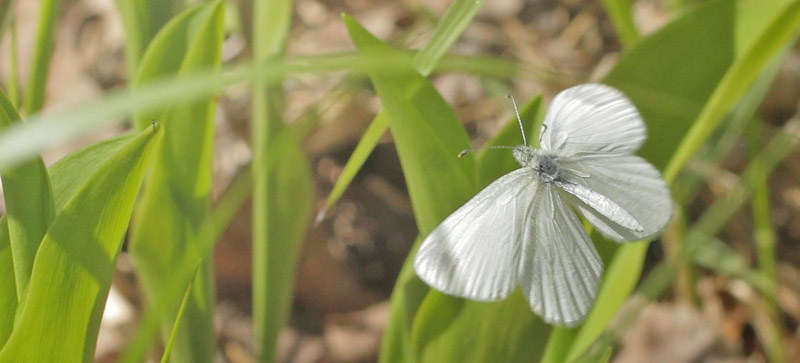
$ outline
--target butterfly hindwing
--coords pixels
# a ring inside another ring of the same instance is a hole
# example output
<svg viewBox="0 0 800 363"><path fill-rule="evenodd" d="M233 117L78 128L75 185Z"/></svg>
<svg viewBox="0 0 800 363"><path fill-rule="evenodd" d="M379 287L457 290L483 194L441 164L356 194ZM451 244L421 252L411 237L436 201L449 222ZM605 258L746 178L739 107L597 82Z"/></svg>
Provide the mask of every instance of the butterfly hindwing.
<svg viewBox="0 0 800 363"><path fill-rule="evenodd" d="M570 180L602 195L613 201L638 221L642 228L640 231L622 225L609 216L579 200L575 200L573 204L579 209L586 219L608 238L621 242L651 238L661 232L670 220L672 209L672 201L668 187L656 168L640 157L633 155L603 157L579 160L562 164L563 168L576 171L588 177L575 177Z"/></svg>
<svg viewBox="0 0 800 363"><path fill-rule="evenodd" d="M524 244L520 268L520 283L533 311L546 322L559 325L574 326L583 320L591 308L596 295L602 271L602 263L592 243L575 213L561 198L553 184L543 184L534 198L530 215L527 225L527 240Z"/></svg>

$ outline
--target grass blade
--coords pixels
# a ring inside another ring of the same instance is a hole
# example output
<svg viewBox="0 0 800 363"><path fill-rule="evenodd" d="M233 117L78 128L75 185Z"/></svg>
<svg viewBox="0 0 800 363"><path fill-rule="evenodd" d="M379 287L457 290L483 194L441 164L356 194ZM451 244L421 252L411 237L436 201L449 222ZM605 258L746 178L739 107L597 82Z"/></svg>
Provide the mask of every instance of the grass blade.
<svg viewBox="0 0 800 363"><path fill-rule="evenodd" d="M51 58L54 47L54 31L58 17L61 0L41 0L40 5L36 41L24 99L24 110L25 114L30 115L39 111L43 106L46 93L46 84L48 76Z"/></svg>

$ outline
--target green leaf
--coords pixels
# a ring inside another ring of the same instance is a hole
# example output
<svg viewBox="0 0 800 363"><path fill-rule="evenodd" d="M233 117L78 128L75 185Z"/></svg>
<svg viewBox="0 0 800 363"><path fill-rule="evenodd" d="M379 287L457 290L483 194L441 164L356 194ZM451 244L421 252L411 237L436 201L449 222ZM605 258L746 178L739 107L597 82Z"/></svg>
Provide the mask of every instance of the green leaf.
<svg viewBox="0 0 800 363"><path fill-rule="evenodd" d="M8 232L7 222L5 216L0 221L0 278L4 282L0 284L0 348L4 345L12 331L14 324L15 313L18 305L13 261L10 245L10 238Z"/></svg>
<svg viewBox="0 0 800 363"><path fill-rule="evenodd" d="M64 107L56 112L39 113L26 118L27 123L15 126L0 134L0 169L6 168L36 155L49 148L61 145L97 131L100 127L117 123L134 112L151 113L179 102L184 102L211 97L220 89L238 83L253 83L260 82L275 83L292 74L322 74L347 70L357 75L363 74L369 69L392 73L396 58L377 58L363 59L351 54L343 55L307 56L293 57L289 59L272 59L265 63L252 62L215 69L198 70L191 74L169 77L140 86L135 89L112 90L100 98L83 103ZM482 68L462 66L471 59L461 58L459 62L449 62L453 69L475 71ZM497 68L497 63L509 69L509 62L493 62L493 68ZM510 75L514 73L501 72Z"/></svg>
<svg viewBox="0 0 800 363"><path fill-rule="evenodd" d="M430 39L421 50L414 55L412 62L415 69L424 76L429 75L447 50L460 36L482 5L483 0L456 0L450 6L438 23ZM381 137L389 127L388 120L382 111L375 116L368 129L362 137L353 153L347 162L326 201L325 209L318 215L318 220L324 217L324 213L338 201L379 141Z"/></svg>
<svg viewBox="0 0 800 363"><path fill-rule="evenodd" d="M69 201L53 222L41 244L34 263L28 295L22 306L14 330L0 353L0 361L50 362L55 361L92 361L100 321L120 248L142 180L152 146L161 134L158 128L143 131L98 169Z"/></svg>
<svg viewBox="0 0 800 363"><path fill-rule="evenodd" d="M139 206L131 235L130 252L141 279L143 288L151 302L168 304L159 295L165 276L176 273L174 261L184 254L195 255L197 242L194 234L210 211L211 169L213 145L213 118L216 105L213 99L200 99L192 102L183 102L159 112L141 113L136 116L136 124L140 127L154 118L164 126L164 138L158 149L153 170L145 182L145 191ZM221 2L211 2L188 9L168 23L150 44L142 60L135 84L141 85L171 74L183 76L200 70L219 66L223 33L224 8ZM212 310L215 301L214 296L212 261L206 261L198 272L171 356L174 361L212 361L214 352L214 339ZM163 323L163 333L167 337L174 324L175 311Z"/></svg>
<svg viewBox="0 0 800 363"><path fill-rule="evenodd" d="M54 31L60 8L61 0L42 0L40 4L38 24L34 52L27 83L24 104L24 111L28 115L38 112L43 106L46 93L46 83L48 76L51 58L54 47Z"/></svg>
<svg viewBox="0 0 800 363"><path fill-rule="evenodd" d="M297 255L307 227L313 199L313 191L308 164L295 136L289 128L284 127L271 139L268 154L270 164L267 215L270 225L266 238L268 242L263 270L266 279L265 283L266 289L264 299L267 328L264 332L264 340L268 339L271 344L277 344L277 338L281 328L288 315L292 300L293 284ZM269 355L274 355L276 348L270 349L264 347L263 359Z"/></svg>
<svg viewBox="0 0 800 363"><path fill-rule="evenodd" d="M275 361L279 334L289 314L293 293L293 279L298 251L304 236L312 201L311 177L308 172L308 166L296 137L283 122L283 89L280 83L273 84L255 83L252 92L253 187L252 241L253 251L253 323L258 359L263 362ZM253 47L255 62L265 63L272 59L282 59L290 27L292 4L290 0L255 2L253 8Z"/></svg>
<svg viewBox="0 0 800 363"><path fill-rule="evenodd" d="M633 0L603 0L604 7L617 32L620 42L627 47L631 46L639 37L639 33L633 18Z"/></svg>
<svg viewBox="0 0 800 363"><path fill-rule="evenodd" d="M60 212L68 202L97 170L101 166L105 164L110 157L129 144L136 134L125 134L93 144L72 153L52 165L49 170L56 209Z"/></svg>
<svg viewBox="0 0 800 363"><path fill-rule="evenodd" d="M141 316L139 327L120 359L121 362L143 362L151 344L154 339L163 316L167 315L178 303L195 275L198 268L213 251L214 245L231 220L247 199L252 188L252 180L249 165L234 180L217 202L211 214L207 216L193 236L198 242L196 255L184 254L175 263L175 274L165 276L164 282L158 295L160 299L147 306Z"/></svg>
<svg viewBox="0 0 800 363"><path fill-rule="evenodd" d="M116 0L116 4L121 16L125 33L125 50L127 66L130 74L135 74L140 60L145 50L151 41L162 27L169 21L179 8L181 1L171 0Z"/></svg>
<svg viewBox="0 0 800 363"><path fill-rule="evenodd" d="M388 74L381 72L368 72L383 104L395 142L421 236L425 235L451 212L476 191L476 173L474 159L471 155L459 159L455 156L468 146L468 139L456 116L429 82L412 68L410 62L404 67L398 62L397 74ZM407 261L398 283L393 299L404 300L402 310L393 313L392 323L388 329L408 330L416 307L423 298L428 287L415 278ZM399 60L403 60L404 55L377 40L350 17L344 16L344 21L356 46L363 57L395 57ZM388 342L399 338L399 344L384 342L384 357L395 356L402 359L407 346L406 334L391 332ZM394 324L407 324L404 328Z"/></svg>
<svg viewBox="0 0 800 363"><path fill-rule="evenodd" d="M476 189L475 178L476 174L474 158L469 155L460 159L455 156L469 145L468 139L455 114L427 80L411 68L409 64L405 70L398 70L399 75L389 75L379 72L368 72L384 106L397 149L421 235L427 234L454 209L462 204ZM377 40L350 17L344 15L344 20L352 39L362 56L367 57L394 54L401 59L404 55Z"/></svg>
<svg viewBox="0 0 800 363"><path fill-rule="evenodd" d="M3 195L6 206L6 220L10 241L9 241L12 254L17 300L22 301L27 292L32 267L39 245L55 215L55 209L48 174L41 158L37 157L27 162L0 172L3 186ZM0 130L20 121L20 117L6 95L0 91Z"/></svg>
<svg viewBox="0 0 800 363"><path fill-rule="evenodd" d="M800 28L800 1L794 1L780 11L758 32L760 36L749 46L745 44L740 45L746 50L737 57L716 88L687 135L683 139L665 172L666 179L670 181L674 179L678 172L688 161L691 156L702 146L713 131L723 120L723 116L729 111L759 76L767 66L785 47L796 39Z"/></svg>
<svg viewBox="0 0 800 363"><path fill-rule="evenodd" d="M13 0L0 0L0 37L2 37L3 31L8 23L9 17L10 19L14 9L15 1Z"/></svg>

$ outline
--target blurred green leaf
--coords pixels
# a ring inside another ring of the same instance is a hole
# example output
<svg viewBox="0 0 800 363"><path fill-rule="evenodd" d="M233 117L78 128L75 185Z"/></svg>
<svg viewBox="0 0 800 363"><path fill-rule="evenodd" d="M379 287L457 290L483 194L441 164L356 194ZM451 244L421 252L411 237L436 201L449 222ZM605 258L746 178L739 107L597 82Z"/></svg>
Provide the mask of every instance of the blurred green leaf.
<svg viewBox="0 0 800 363"><path fill-rule="evenodd" d="M392 56L409 61L405 67L397 69L399 74L388 74L380 72L368 72L383 104L398 152L414 210L420 235L426 235L453 210L464 202L476 189L476 173L473 155L468 155L460 159L455 156L468 146L468 139L456 116L429 82L412 68L410 59L376 39L351 18L344 15L344 21L357 48L363 57ZM384 342L382 361L409 359L407 334L397 332L408 331L415 310L428 288L415 278L407 261L403 268L395 293L404 303L393 312L392 321L387 329L392 331Z"/></svg>
<svg viewBox="0 0 800 363"><path fill-rule="evenodd" d="M42 108L46 94L46 84L48 76L51 58L54 47L54 32L59 13L61 0L42 0L40 4L36 40L27 83L24 101L24 107L25 114L30 115L37 112Z"/></svg>
<svg viewBox="0 0 800 363"><path fill-rule="evenodd" d="M800 26L800 1L794 1L778 12L776 17L769 15L764 21L763 28L757 30L758 37L753 39L749 44L741 42L737 43L741 49L698 116L688 133L682 140L665 171L665 176L668 181L674 180L679 170L687 163L689 159L704 143L709 136L723 120L724 116L735 104L775 57L789 44L794 42L797 37ZM752 15L748 15L748 19L752 19Z"/></svg>
<svg viewBox="0 0 800 363"><path fill-rule="evenodd" d="M150 301L165 303L158 294L165 282L164 276L177 273L173 270L180 255L196 253L194 234L210 210L211 168L213 145L213 120L216 104L213 99L201 99L191 102L183 102L157 112L137 114L135 123L140 128L154 118L163 125L164 137L157 150L153 169L145 183L145 190L137 212L131 235L130 252L141 279L143 288ZM153 39L141 61L138 75L134 82L137 86L173 74L181 76L200 70L219 66L223 33L224 8L221 2L211 2L188 9L168 23ZM204 263L194 281L190 299L171 354L173 361L182 362L211 361L215 352L212 309L214 305L213 268L210 260ZM168 336L173 325L175 314L174 310L163 323L163 335Z"/></svg>
<svg viewBox="0 0 800 363"><path fill-rule="evenodd" d="M177 13L178 7L184 2L175 0L115 0L116 4L119 11L125 32L125 53L128 70L131 75L135 74L140 60L150 42L164 25Z"/></svg>
<svg viewBox="0 0 800 363"><path fill-rule="evenodd" d="M268 153L269 177L268 204L266 210L270 226L266 237L268 241L266 263L263 267L267 280L265 295L267 330L264 338L270 337L270 344L277 344L278 335L291 307L295 267L298 251L306 231L313 198L313 191L308 164L296 138L289 127L282 127L271 139ZM264 346L265 353L271 351ZM276 347L270 353L274 355Z"/></svg>
<svg viewBox="0 0 800 363"><path fill-rule="evenodd" d="M0 36L1 38L9 19L12 17L11 15L15 6L16 0L0 0Z"/></svg>
<svg viewBox="0 0 800 363"><path fill-rule="evenodd" d="M277 343L279 334L289 313L298 248L301 244L310 201L302 198L311 192L307 189L290 189L308 186L307 166L302 155L295 159L296 165L284 163L271 154L274 134L285 128L282 120L284 99L282 82L272 84L257 83L252 86L252 107L251 134L253 149L252 246L252 309L254 340L256 344L256 354L260 362L272 362L277 354ZM292 5L290 0L273 0L252 2L252 39L253 57L256 63L265 63L271 59L282 59L292 17ZM299 185L276 185L270 174L274 162L280 163L277 172L299 171ZM278 149L279 154L291 153L297 156L299 149L296 139L288 138L291 142ZM299 198L296 205L287 205L282 209L275 208L290 193L289 198ZM282 229L288 224L297 226L296 232ZM295 218L290 218L293 211L303 211Z"/></svg>
<svg viewBox="0 0 800 363"><path fill-rule="evenodd" d="M175 263L174 274L165 276L161 291L156 295L160 297L147 306L141 315L139 327L120 358L120 362L133 362L137 363L145 360L147 352L157 334L159 324L164 316L171 312L173 308L178 308L178 304L194 276L198 268L211 253L216 242L231 220L249 196L252 188L252 181L250 168L246 167L233 181L217 202L211 213L207 215L197 231L193 231L193 239L197 240L196 249L196 254L186 254L179 256Z"/></svg>
<svg viewBox="0 0 800 363"><path fill-rule="evenodd" d="M395 65L399 61L393 57L361 58L351 53L318 56L301 56L284 59L272 59L265 63L247 63L215 69L204 69L185 75L167 77L132 89L111 90L100 98L79 104L66 106L56 111L29 115L25 124L15 126L0 134L0 170L16 164L43 151L78 139L97 130L102 126L119 123L131 113L154 113L177 102L184 102L213 96L218 90L237 83L276 82L291 74L321 74L345 70L351 71L355 75L363 75L368 70L379 70L388 74L395 73ZM485 59L445 56L439 69L481 74L500 68L496 74L505 78L517 75L529 77L523 72L516 72L516 63L499 60L489 62Z"/></svg>
<svg viewBox="0 0 800 363"><path fill-rule="evenodd" d="M6 220L13 259L13 263L17 300L22 301L26 295L33 264L39 245L55 215L55 207L47 171L41 158L37 157L27 162L1 172L3 191L3 196L6 207ZM7 98L5 94L0 91L0 130L20 121L20 117L15 108Z"/></svg>
<svg viewBox="0 0 800 363"><path fill-rule="evenodd" d="M639 38L639 33L633 18L633 0L603 0L604 7L617 32L620 42L626 47L630 46Z"/></svg>
<svg viewBox="0 0 800 363"><path fill-rule="evenodd" d="M7 222L5 216L0 219L0 278L4 282L0 284L0 348L4 345L12 331L17 305L17 296L13 260L10 245Z"/></svg>
<svg viewBox="0 0 800 363"><path fill-rule="evenodd" d="M0 352L0 361L23 362L92 361L100 321L120 248L142 180L152 146L161 134L160 129L155 128L141 132L96 170L56 217L41 244L34 263L28 295L20 308L20 313L13 332Z"/></svg>

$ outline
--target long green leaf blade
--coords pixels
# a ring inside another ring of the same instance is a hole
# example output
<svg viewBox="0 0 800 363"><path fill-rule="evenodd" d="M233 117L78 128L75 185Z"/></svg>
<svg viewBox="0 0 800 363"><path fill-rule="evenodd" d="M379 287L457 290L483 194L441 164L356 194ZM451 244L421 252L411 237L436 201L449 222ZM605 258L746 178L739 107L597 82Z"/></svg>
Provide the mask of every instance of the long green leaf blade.
<svg viewBox="0 0 800 363"><path fill-rule="evenodd" d="M34 259L41 241L55 215L55 208L48 174L41 158L37 157L32 160L1 172L4 199L6 206L6 217L15 274L16 295L19 302L23 300L27 290ZM4 93L0 92L0 129L4 129L15 123L20 122L20 118L15 109Z"/></svg>
<svg viewBox="0 0 800 363"><path fill-rule="evenodd" d="M121 16L125 33L125 52L127 65L129 74L135 74L138 69L139 62L148 46L151 41L162 27L169 21L176 12L180 2L175 0L115 0L116 4Z"/></svg>
<svg viewBox="0 0 800 363"><path fill-rule="evenodd" d="M34 263L29 292L22 306L18 321L14 330L0 353L0 361L48 362L59 361L92 361L100 320L119 251L144 174L152 146L161 132L158 127L142 132L97 170L57 216L42 242Z"/></svg>
<svg viewBox="0 0 800 363"><path fill-rule="evenodd" d="M395 141L414 210L420 234L425 235L475 191L477 176L473 157L469 155L460 159L454 157L469 144L464 131L453 112L429 82L412 68L409 59L376 39L351 18L345 16L344 21L357 48L363 57L377 57L393 55L409 62L404 68L398 69L399 75L392 75L380 72L368 72L383 103ZM384 343L384 356L396 359L412 359L408 354L408 343L404 333L397 333L396 329L408 331L416 309L428 288L414 276L407 261L401 273L395 293L404 304L394 313L389 327L392 331L389 342L399 339L399 343Z"/></svg>
<svg viewBox="0 0 800 363"><path fill-rule="evenodd" d="M483 0L456 0L450 6L438 23L431 38L419 52L415 54L412 63L415 69L424 76L429 75L447 50L456 41L473 18L482 5ZM384 113L380 112L373 120L351 156L348 160L326 201L325 209L320 213L319 220L323 217L325 212L337 202L363 165L367 158L389 126Z"/></svg>

